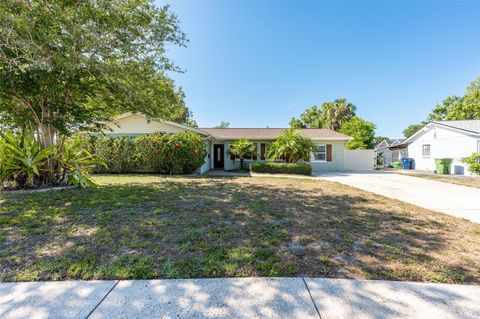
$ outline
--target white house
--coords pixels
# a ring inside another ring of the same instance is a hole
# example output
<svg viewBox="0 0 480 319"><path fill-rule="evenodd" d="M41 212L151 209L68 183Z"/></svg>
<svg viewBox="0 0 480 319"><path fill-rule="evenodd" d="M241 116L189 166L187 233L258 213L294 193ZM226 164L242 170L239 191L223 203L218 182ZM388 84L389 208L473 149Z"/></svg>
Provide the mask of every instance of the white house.
<svg viewBox="0 0 480 319"><path fill-rule="evenodd" d="M377 154L377 160L379 163L378 158L381 158L381 162L386 165L387 165L393 162L399 162L403 158L408 156L407 152L406 147L403 147L403 143L404 139L385 139L375 146L375 150Z"/></svg>
<svg viewBox="0 0 480 319"><path fill-rule="evenodd" d="M461 159L474 153L480 153L480 120L464 120L462 121L436 121L427 123L423 128L407 139L404 143L408 143L408 157L415 159L415 169L420 170L435 171L435 159L444 158L449 158L453 160L451 170L451 174L472 175L468 170L468 165L461 162Z"/></svg>
<svg viewBox="0 0 480 319"><path fill-rule="evenodd" d="M239 160L232 159L228 154L229 145L236 140L243 138L247 139L255 143L257 148L257 155L245 160L246 163L256 161L265 161L265 155L267 147L287 128L195 128L172 122L160 120L150 120L141 114L127 113L106 124L108 128L104 133L112 137L127 136L135 136L156 133L154 132L175 133L189 131L197 133L205 137L206 156L204 165L200 168L200 173L204 173L212 169L218 169L231 170L239 167ZM316 152L311 154L310 162L313 172L330 171L342 171L346 169L373 169L373 150L364 151L345 151L345 142L354 138L328 129L302 129L301 133L305 136L310 137L317 146ZM345 160L346 155L350 160Z"/></svg>

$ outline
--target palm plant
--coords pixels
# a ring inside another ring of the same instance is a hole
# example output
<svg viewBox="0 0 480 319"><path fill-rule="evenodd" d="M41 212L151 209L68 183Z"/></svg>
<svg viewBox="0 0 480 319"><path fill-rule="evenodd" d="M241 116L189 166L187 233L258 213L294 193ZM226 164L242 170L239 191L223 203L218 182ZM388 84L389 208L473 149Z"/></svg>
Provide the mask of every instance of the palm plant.
<svg viewBox="0 0 480 319"><path fill-rule="evenodd" d="M271 160L276 159L283 159L287 162L296 162L300 160L309 161L310 157L310 153L315 149L315 145L311 139L302 135L298 130L294 129L290 129L282 132L278 138L270 145L266 154L266 157Z"/></svg>
<svg viewBox="0 0 480 319"><path fill-rule="evenodd" d="M246 139L240 139L229 145L229 155L240 158L240 168L243 169L244 160L245 158L250 157L256 153L256 145L250 141Z"/></svg>
<svg viewBox="0 0 480 319"><path fill-rule="evenodd" d="M356 106L351 103L347 102L347 100L343 98L339 98L333 102L329 102L323 103L322 108L323 108L321 120L326 128L336 131L338 131L342 125L344 123L350 119L355 115Z"/></svg>

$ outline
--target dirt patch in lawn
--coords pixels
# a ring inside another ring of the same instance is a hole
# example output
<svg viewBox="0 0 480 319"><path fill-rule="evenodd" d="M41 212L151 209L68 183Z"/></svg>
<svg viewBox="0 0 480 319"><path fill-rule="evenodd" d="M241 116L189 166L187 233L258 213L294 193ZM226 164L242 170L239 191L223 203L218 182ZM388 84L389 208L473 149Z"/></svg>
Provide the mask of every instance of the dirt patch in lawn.
<svg viewBox="0 0 480 319"><path fill-rule="evenodd" d="M101 185L98 189L86 190L71 189L45 193L19 194L0 194L0 280L8 281L133 278L173 278L263 276L314 276L446 282L480 282L480 225L423 209L339 184L318 180L254 177L204 178L163 177L147 175L133 176L96 176Z"/></svg>

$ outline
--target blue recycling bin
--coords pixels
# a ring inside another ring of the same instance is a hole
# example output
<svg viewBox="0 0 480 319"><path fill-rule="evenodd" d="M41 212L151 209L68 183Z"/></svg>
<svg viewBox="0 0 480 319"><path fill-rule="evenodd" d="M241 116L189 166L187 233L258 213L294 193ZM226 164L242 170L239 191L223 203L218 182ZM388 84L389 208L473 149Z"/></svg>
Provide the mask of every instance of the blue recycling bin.
<svg viewBox="0 0 480 319"><path fill-rule="evenodd" d="M402 169L407 170L411 170L415 168L415 162L413 158L402 158Z"/></svg>

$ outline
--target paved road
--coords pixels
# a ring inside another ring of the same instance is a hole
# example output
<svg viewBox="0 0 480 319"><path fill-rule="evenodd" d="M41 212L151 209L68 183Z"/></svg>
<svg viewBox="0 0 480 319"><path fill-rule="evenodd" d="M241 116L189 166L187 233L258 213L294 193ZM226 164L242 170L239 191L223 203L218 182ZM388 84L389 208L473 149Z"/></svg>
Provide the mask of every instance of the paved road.
<svg viewBox="0 0 480 319"><path fill-rule="evenodd" d="M373 171L351 171L353 172L335 173L323 173L316 176L322 179L337 182L358 188L384 196L396 199L422 207L454 216L464 218L480 224L480 189L430 180L422 178L397 174L393 173Z"/></svg>
<svg viewBox="0 0 480 319"><path fill-rule="evenodd" d="M301 319L358 318L411 318L434 319L454 318L461 319L480 318L480 286L435 284L382 281L363 281L344 279L298 278L239 278L217 279L113 281L75 281L28 283L0 283L0 318L8 319L39 318L198 318L297 318Z"/></svg>

